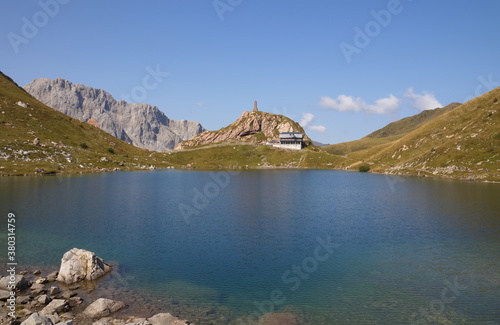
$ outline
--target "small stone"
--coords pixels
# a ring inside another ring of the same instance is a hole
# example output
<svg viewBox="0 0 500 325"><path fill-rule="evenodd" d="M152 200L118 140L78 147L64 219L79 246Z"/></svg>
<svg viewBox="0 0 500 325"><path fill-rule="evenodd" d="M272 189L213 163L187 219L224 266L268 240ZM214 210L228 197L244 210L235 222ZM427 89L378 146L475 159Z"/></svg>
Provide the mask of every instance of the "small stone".
<svg viewBox="0 0 500 325"><path fill-rule="evenodd" d="M33 141L33 145L38 146L40 145L40 139L39 138L35 138Z"/></svg>
<svg viewBox="0 0 500 325"><path fill-rule="evenodd" d="M99 318L107 316L125 307L125 303L104 298L99 298L88 306L83 312L83 314L88 316L92 318Z"/></svg>
<svg viewBox="0 0 500 325"><path fill-rule="evenodd" d="M41 274L41 270L38 269L33 272L34 275L38 275Z"/></svg>
<svg viewBox="0 0 500 325"><path fill-rule="evenodd" d="M30 288L31 290L31 295L33 295L35 296L40 294L46 292L45 286L43 284L35 283L33 284L32 284Z"/></svg>
<svg viewBox="0 0 500 325"><path fill-rule="evenodd" d="M52 296L54 296L60 293L60 289L59 288L55 286L51 286L49 289L49 294Z"/></svg>
<svg viewBox="0 0 500 325"><path fill-rule="evenodd" d="M26 275L30 273L29 271L24 270L22 271L21 271L17 274L22 275Z"/></svg>
<svg viewBox="0 0 500 325"><path fill-rule="evenodd" d="M178 318L173 316L169 313L159 313L147 319L152 325L162 325L166 324L179 325L186 325L190 324L188 322L179 320Z"/></svg>
<svg viewBox="0 0 500 325"><path fill-rule="evenodd" d="M46 316L38 313L32 313L27 319L20 324L23 325L53 325L52 321Z"/></svg>
<svg viewBox="0 0 500 325"><path fill-rule="evenodd" d="M48 305L46 304L50 303L51 299L48 295L44 294L46 295L42 295L37 298L37 300L40 304L44 305Z"/></svg>
<svg viewBox="0 0 500 325"><path fill-rule="evenodd" d="M62 298L66 299L70 299L71 297L75 297L77 294L77 292L67 291L62 294Z"/></svg>
<svg viewBox="0 0 500 325"><path fill-rule="evenodd" d="M7 299L9 299L11 295L10 296L10 291L4 290L0 290L0 301L7 301Z"/></svg>
<svg viewBox="0 0 500 325"><path fill-rule="evenodd" d="M31 302L31 297L29 296L17 296L16 299L16 304L27 304L30 300Z"/></svg>
<svg viewBox="0 0 500 325"><path fill-rule="evenodd" d="M83 299L80 297L73 297L68 300L69 307L73 308L79 305L83 302Z"/></svg>
<svg viewBox="0 0 500 325"><path fill-rule="evenodd" d="M56 279L58 275L58 271L55 271L53 272L48 275L47 274L47 279L49 282L53 282L57 280Z"/></svg>
<svg viewBox="0 0 500 325"><path fill-rule="evenodd" d="M56 324L60 322L60 318L59 315L55 314L51 314L46 316L51 320L51 322L54 324Z"/></svg>
<svg viewBox="0 0 500 325"><path fill-rule="evenodd" d="M35 281L35 283L41 284L45 284L49 282L47 278L43 277L40 278Z"/></svg>
<svg viewBox="0 0 500 325"><path fill-rule="evenodd" d="M72 291L75 291L79 289L81 287L77 285L73 285L75 286L70 286L68 289Z"/></svg>
<svg viewBox="0 0 500 325"><path fill-rule="evenodd" d="M65 310L66 308L66 301L63 299L54 299L45 307L40 311L40 314L47 315L53 314L55 313L59 313Z"/></svg>
<svg viewBox="0 0 500 325"><path fill-rule="evenodd" d="M65 320L67 321L57 323L56 325L72 325L74 324L73 320Z"/></svg>

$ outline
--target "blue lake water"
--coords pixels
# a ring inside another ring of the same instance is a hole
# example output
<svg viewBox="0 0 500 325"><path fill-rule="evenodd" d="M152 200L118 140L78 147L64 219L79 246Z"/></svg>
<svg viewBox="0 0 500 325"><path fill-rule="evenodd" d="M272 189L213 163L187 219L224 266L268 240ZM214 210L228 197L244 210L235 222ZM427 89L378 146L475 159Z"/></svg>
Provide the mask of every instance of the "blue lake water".
<svg viewBox="0 0 500 325"><path fill-rule="evenodd" d="M9 211L17 215L17 254L20 264L28 266L58 266L63 253L74 247L90 249L105 260L118 262L119 286L146 294L160 304L168 301L178 314L199 324L254 324L259 315L272 311L293 313L300 316L304 324L398 324L500 324L500 184L491 184L331 171L269 170L237 173L169 170L165 171L117 173L48 177L16 177L0 179L1 221L5 225ZM2 227L2 262L6 257L6 227Z"/></svg>

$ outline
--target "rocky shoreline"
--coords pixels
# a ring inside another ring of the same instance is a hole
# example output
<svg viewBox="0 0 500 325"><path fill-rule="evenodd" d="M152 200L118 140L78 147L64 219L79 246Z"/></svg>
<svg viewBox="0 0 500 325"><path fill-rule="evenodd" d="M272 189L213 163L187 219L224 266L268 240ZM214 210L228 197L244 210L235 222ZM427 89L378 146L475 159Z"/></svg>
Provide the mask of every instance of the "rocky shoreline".
<svg viewBox="0 0 500 325"><path fill-rule="evenodd" d="M184 306L177 301L158 301L141 292L125 288L127 280L122 278L116 270L120 267L116 264L105 262L93 253L85 250L74 248L63 255L60 267L46 267L26 269L0 278L0 325L161 325L219 325L223 324L246 325L306 325L300 310L289 307L282 311L263 314L259 317L251 316L235 319L226 312L210 305L202 310L188 305ZM179 319L179 313L185 317L191 321Z"/></svg>
<svg viewBox="0 0 500 325"><path fill-rule="evenodd" d="M79 249L72 249L63 256L60 269L46 274L39 269L31 271L25 270L18 273L4 276L0 279L0 324L45 325L70 325L74 324L91 325L122 325L126 324L135 325L185 325L194 324L187 321L181 320L169 313L159 312L150 316L146 316L142 313L134 314L138 308L133 308L123 301L100 297L96 297L94 290L98 287L98 279L111 272L112 266L101 259L91 252Z"/></svg>

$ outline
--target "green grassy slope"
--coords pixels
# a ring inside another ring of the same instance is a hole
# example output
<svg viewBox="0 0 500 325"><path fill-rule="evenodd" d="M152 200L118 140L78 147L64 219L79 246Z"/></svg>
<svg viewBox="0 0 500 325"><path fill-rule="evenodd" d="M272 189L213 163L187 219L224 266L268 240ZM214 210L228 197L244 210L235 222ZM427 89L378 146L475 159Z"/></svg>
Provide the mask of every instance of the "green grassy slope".
<svg viewBox="0 0 500 325"><path fill-rule="evenodd" d="M403 137L403 136L434 119L452 110L461 105L458 103L453 103L445 107L432 110L426 110L416 115L393 122L361 139L327 146L323 147L323 149L333 154L346 156L353 152L364 150L376 147L380 150L386 146Z"/></svg>
<svg viewBox="0 0 500 325"><path fill-rule="evenodd" d="M363 161L371 165L374 171L398 174L451 177L455 178L500 181L500 87L490 92L474 99L424 124L395 141L382 147L375 147L351 153L348 159L354 164L350 167L354 168Z"/></svg>
<svg viewBox="0 0 500 325"><path fill-rule="evenodd" d="M145 169L153 165L160 167L170 166L168 162L164 161L164 154L146 151L123 142L97 128L67 116L41 103L26 92L8 77L0 72L0 175L19 175L39 173L67 173L111 170L118 168L122 170ZM41 139L38 146L33 143L35 138ZM25 103L27 107L19 106L18 102Z"/></svg>
<svg viewBox="0 0 500 325"><path fill-rule="evenodd" d="M17 175L90 172L116 170L134 170L149 169L152 164L159 169L168 167L209 169L230 168L332 168L336 165L341 165L346 159L331 155L313 146L303 151L290 151L238 141L181 151L159 153L141 149L119 140L100 129L67 116L41 103L26 92L8 77L0 72L0 175ZM34 144L35 137L40 140L39 146ZM25 103L27 107L19 106L18 102Z"/></svg>

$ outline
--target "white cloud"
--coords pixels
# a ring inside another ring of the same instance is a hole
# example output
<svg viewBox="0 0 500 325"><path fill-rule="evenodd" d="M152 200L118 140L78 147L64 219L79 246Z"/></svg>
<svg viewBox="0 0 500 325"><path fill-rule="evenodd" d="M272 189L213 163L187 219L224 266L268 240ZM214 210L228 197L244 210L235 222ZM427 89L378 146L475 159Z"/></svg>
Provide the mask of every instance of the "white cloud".
<svg viewBox="0 0 500 325"><path fill-rule="evenodd" d="M195 104L199 107L202 107L206 104L203 102L198 102Z"/></svg>
<svg viewBox="0 0 500 325"><path fill-rule="evenodd" d="M355 98L351 96L343 95L339 95L336 100L328 96L321 97L320 105L328 109L330 109L344 112L345 111L357 111L361 110L363 105L365 105L364 101L360 97Z"/></svg>
<svg viewBox="0 0 500 325"><path fill-rule="evenodd" d="M318 132L323 133L327 131L325 130L327 130L325 126L319 125L312 125L308 127L309 130Z"/></svg>
<svg viewBox="0 0 500 325"><path fill-rule="evenodd" d="M398 98L391 94L389 97L377 99L375 103L375 105L369 105L364 109L367 111L371 113L378 114L385 114L393 112L399 109L400 100Z"/></svg>
<svg viewBox="0 0 500 325"><path fill-rule="evenodd" d="M442 104L438 101L434 95L424 91L420 94L415 93L413 87L409 87L406 91L404 95L409 101L411 106L412 107L421 111L429 109L434 109L442 106Z"/></svg>
<svg viewBox="0 0 500 325"><path fill-rule="evenodd" d="M365 111L370 113L379 114L385 114L393 112L400 108L400 100L393 95L389 95L388 97L384 98L377 99L373 105L367 104L364 100L359 97L355 97L346 95L340 95L335 99L328 96L323 96L320 101L319 105L328 109L344 112L351 111Z"/></svg>
<svg viewBox="0 0 500 325"><path fill-rule="evenodd" d="M326 127L321 125L310 125L310 124L314 119L314 115L311 113L302 113L302 119L300 123L299 123L303 128L307 128L308 130L320 132L322 133L326 131Z"/></svg>
<svg viewBox="0 0 500 325"><path fill-rule="evenodd" d="M309 123L311 123L314 118L314 115L311 113L303 113L302 115L302 119L300 123L299 124L303 127L307 127Z"/></svg>

